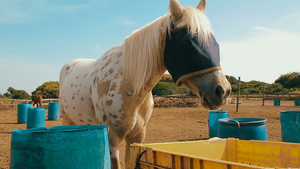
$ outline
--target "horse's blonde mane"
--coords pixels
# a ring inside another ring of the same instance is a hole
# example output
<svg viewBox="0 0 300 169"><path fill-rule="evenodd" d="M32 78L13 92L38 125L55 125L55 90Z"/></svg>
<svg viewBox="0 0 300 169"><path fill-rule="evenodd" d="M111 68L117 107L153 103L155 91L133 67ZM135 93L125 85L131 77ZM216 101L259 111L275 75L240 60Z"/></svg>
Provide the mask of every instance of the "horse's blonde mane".
<svg viewBox="0 0 300 169"><path fill-rule="evenodd" d="M127 36L123 45L123 62L124 78L126 85L127 89L135 95L144 89L145 85L153 75L155 75L159 72L166 70L164 63L164 53L167 30L170 32L173 28L179 29L185 27L187 27L191 36L198 34L199 42L205 43L212 33L212 32L209 20L203 12L195 8L189 7L184 7L184 14L181 20L174 23L177 25L172 25L172 18L170 13L157 19L140 29Z"/></svg>

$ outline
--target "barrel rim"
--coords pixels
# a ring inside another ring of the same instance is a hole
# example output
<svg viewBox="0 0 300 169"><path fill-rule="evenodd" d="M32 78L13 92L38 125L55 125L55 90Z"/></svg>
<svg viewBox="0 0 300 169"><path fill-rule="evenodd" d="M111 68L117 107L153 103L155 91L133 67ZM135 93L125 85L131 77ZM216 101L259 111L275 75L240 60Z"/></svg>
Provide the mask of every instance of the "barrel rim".
<svg viewBox="0 0 300 169"><path fill-rule="evenodd" d="M107 126L105 125L68 125L64 126L57 126L47 129L46 127L30 128L32 129L22 130L12 130L12 134L24 134L41 133L50 133L67 132L76 132L81 131L98 130L102 130L107 128Z"/></svg>
<svg viewBox="0 0 300 169"><path fill-rule="evenodd" d="M281 111L281 113L300 113L300 110L288 110L286 111Z"/></svg>
<svg viewBox="0 0 300 169"><path fill-rule="evenodd" d="M209 113L228 113L228 111L226 110L209 110Z"/></svg>
<svg viewBox="0 0 300 169"><path fill-rule="evenodd" d="M246 126L244 127L249 126L257 126L266 124L266 119L262 118L221 118L223 119L218 119L218 123L219 121L220 125L233 126L239 126L241 127ZM247 119L247 121L242 121L246 119Z"/></svg>

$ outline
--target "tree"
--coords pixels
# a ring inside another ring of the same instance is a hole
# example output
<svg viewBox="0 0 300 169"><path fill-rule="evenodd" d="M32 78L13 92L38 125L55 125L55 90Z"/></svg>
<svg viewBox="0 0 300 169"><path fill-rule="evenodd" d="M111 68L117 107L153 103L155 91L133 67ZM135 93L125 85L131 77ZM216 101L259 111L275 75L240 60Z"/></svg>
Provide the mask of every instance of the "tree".
<svg viewBox="0 0 300 169"><path fill-rule="evenodd" d="M6 93L4 93L4 97L5 96L9 98L16 99L30 99L30 95L24 90L17 90L12 87L10 87L8 88Z"/></svg>
<svg viewBox="0 0 300 169"><path fill-rule="evenodd" d="M152 93L154 95L160 96L163 95L172 95L173 93L172 88L174 87L169 85L172 85L172 83L166 82L160 82L153 88Z"/></svg>
<svg viewBox="0 0 300 169"><path fill-rule="evenodd" d="M276 83L280 83L283 87L288 89L293 88L300 88L300 72L293 72L291 73L285 74L280 76L275 82Z"/></svg>
<svg viewBox="0 0 300 169"><path fill-rule="evenodd" d="M289 90L285 88L279 83L274 83L272 84L267 86L266 88L266 92L270 94L284 94L288 93Z"/></svg>
<svg viewBox="0 0 300 169"><path fill-rule="evenodd" d="M169 82L173 83L173 80L171 75L169 74L164 74L161 78L160 82Z"/></svg>
<svg viewBox="0 0 300 169"><path fill-rule="evenodd" d="M235 77L226 75L227 80L233 85L234 84L238 84L238 81Z"/></svg>
<svg viewBox="0 0 300 169"><path fill-rule="evenodd" d="M59 96L59 82L55 81L48 81L50 82L45 82L43 85L39 86L36 90L32 92L32 96L33 95L37 94L42 95L43 98L58 98Z"/></svg>

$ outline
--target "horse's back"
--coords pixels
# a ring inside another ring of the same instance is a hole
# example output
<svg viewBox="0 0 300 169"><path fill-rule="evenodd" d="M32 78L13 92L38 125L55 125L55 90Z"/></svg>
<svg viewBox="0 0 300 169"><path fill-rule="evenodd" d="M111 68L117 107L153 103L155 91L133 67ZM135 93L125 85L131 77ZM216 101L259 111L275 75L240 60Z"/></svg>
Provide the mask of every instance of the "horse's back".
<svg viewBox="0 0 300 169"><path fill-rule="evenodd" d="M64 80L68 77L78 74L77 72L86 72L88 71L87 66L91 64L97 60L93 59L75 59L65 64L61 70L60 75L60 84L64 83ZM73 72L74 71L76 72Z"/></svg>

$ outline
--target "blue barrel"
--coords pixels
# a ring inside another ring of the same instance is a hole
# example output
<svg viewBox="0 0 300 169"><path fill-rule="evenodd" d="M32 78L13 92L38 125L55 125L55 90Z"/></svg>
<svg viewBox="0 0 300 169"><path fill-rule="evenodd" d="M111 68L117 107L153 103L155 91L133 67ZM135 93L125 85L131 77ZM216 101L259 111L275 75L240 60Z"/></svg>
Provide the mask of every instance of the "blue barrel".
<svg viewBox="0 0 300 169"><path fill-rule="evenodd" d="M209 136L210 138L214 137L218 137L219 135L218 136L219 124L218 119L224 118L228 118L228 112L223 110L219 110L213 111L215 110L210 110L209 113L209 123L208 121L209 129Z"/></svg>
<svg viewBox="0 0 300 169"><path fill-rule="evenodd" d="M241 140L267 140L267 129L265 123L266 125L266 119L260 118L224 118L218 120L220 124L219 131L219 137L222 138L227 138L231 137L240 139Z"/></svg>
<svg viewBox="0 0 300 169"><path fill-rule="evenodd" d="M21 103L19 104L18 105L18 113L17 120L19 124L26 124L27 122L27 116L28 108L30 108L33 106L30 104L25 103Z"/></svg>
<svg viewBox="0 0 300 169"><path fill-rule="evenodd" d="M282 141L287 142L291 142L300 143L300 110L292 110L290 111L281 111L280 122L281 120L281 127L282 137Z"/></svg>
<svg viewBox="0 0 300 169"><path fill-rule="evenodd" d="M295 99L294 102L295 102L295 106L300 106L300 99Z"/></svg>
<svg viewBox="0 0 300 169"><path fill-rule="evenodd" d="M49 102L48 109L48 120L59 120L60 116L60 108L59 103L55 102Z"/></svg>
<svg viewBox="0 0 300 169"><path fill-rule="evenodd" d="M280 99L274 99L274 106L280 106Z"/></svg>
<svg viewBox="0 0 300 169"><path fill-rule="evenodd" d="M27 121L27 129L33 128L44 127L45 127L45 108L28 108Z"/></svg>
<svg viewBox="0 0 300 169"><path fill-rule="evenodd" d="M36 128L24 130L12 130L11 149L11 161L10 159L11 169L54 169L62 168L67 169L85 169L83 168L92 169L111 169L110 156L110 151L108 138L107 127L103 125L91 125L77 126L57 126L49 129L45 128Z"/></svg>

